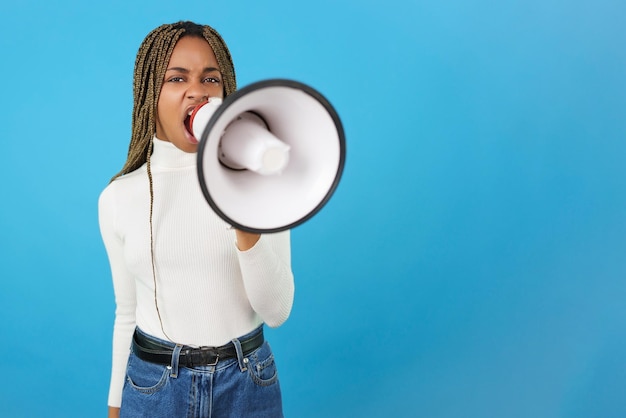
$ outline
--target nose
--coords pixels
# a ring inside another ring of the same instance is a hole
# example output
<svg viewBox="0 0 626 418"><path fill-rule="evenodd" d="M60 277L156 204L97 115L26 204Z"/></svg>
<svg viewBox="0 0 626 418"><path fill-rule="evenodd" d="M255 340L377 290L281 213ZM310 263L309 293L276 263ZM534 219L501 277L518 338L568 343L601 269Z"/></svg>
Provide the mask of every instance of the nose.
<svg viewBox="0 0 626 418"><path fill-rule="evenodd" d="M196 82L192 82L187 91L187 98L196 101L200 102L207 101L209 97L209 88L203 83L198 81Z"/></svg>

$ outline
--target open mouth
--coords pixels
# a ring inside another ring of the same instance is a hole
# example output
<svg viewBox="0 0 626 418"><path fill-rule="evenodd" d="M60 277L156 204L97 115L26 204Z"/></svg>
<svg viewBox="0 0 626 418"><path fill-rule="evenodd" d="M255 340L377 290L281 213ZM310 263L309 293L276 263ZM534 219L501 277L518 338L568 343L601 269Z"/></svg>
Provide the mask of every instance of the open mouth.
<svg viewBox="0 0 626 418"><path fill-rule="evenodd" d="M194 119L199 109L203 106L209 102L204 102L194 107L189 109L184 121L184 124L185 128L191 137L196 143L198 142L198 138L195 137L193 130L193 125Z"/></svg>
<svg viewBox="0 0 626 418"><path fill-rule="evenodd" d="M191 108L185 118L184 123L185 128L190 135L195 138L194 134L193 133L193 119L194 113L192 112L196 109L195 108Z"/></svg>

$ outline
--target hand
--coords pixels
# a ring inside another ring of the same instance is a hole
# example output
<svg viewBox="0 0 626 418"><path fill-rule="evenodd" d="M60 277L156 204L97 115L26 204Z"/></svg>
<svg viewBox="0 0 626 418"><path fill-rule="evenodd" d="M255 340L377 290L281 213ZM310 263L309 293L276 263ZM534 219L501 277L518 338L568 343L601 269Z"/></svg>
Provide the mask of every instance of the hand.
<svg viewBox="0 0 626 418"><path fill-rule="evenodd" d="M254 246L258 241L260 239L260 235L239 230L235 229L237 242L237 246L240 251L244 251L248 250Z"/></svg>

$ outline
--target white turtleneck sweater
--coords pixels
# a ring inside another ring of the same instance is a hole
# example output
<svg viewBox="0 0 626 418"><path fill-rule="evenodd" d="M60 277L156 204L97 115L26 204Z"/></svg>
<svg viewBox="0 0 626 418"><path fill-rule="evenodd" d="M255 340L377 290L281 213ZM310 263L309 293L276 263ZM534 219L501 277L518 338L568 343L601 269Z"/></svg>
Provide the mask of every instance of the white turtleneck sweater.
<svg viewBox="0 0 626 418"><path fill-rule="evenodd" d="M114 329L112 370L108 404L119 408L131 340L135 326L156 337L191 346L219 346L251 331L263 323L273 327L281 325L288 317L292 306L294 291L293 275L291 269L289 232L262 235L259 241L248 251L237 250L235 231L214 213L202 195L197 177L195 153L185 153L170 143L155 138L151 164L154 194L153 219L154 257L159 308L166 336L162 331L155 305L153 272L151 259L149 218L150 200L148 177L145 164L137 170L118 178L106 187L99 198L99 219L101 232L111 265L116 305Z"/></svg>

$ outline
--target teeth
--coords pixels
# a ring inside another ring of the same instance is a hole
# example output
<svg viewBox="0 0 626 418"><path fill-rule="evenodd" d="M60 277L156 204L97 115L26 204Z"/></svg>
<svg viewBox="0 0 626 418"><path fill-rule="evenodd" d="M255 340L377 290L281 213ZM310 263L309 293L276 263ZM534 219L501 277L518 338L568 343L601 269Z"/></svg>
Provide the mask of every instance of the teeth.
<svg viewBox="0 0 626 418"><path fill-rule="evenodd" d="M188 116L191 116L193 112L194 108L191 108L188 112Z"/></svg>

